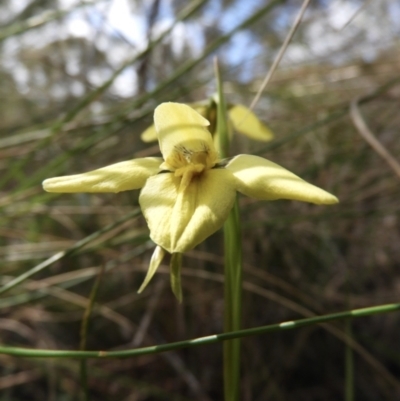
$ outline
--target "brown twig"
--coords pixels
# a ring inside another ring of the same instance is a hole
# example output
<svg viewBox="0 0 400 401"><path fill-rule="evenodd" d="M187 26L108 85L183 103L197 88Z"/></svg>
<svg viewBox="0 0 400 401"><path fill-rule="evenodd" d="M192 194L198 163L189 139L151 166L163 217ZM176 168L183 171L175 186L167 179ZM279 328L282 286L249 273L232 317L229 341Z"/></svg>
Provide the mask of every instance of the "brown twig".
<svg viewBox="0 0 400 401"><path fill-rule="evenodd" d="M298 27L309 4L310 0L304 0L304 1L298 14L279 51L273 63L259 89L249 108L251 110L253 109L260 98L262 93L270 81L278 66L286 50L296 31Z"/></svg>
<svg viewBox="0 0 400 401"><path fill-rule="evenodd" d="M375 151L378 154L382 157L400 179L400 164L390 153L378 140L369 128L361 114L359 107L359 99L354 99L350 105L350 115L353 123L355 127L359 133L365 140Z"/></svg>

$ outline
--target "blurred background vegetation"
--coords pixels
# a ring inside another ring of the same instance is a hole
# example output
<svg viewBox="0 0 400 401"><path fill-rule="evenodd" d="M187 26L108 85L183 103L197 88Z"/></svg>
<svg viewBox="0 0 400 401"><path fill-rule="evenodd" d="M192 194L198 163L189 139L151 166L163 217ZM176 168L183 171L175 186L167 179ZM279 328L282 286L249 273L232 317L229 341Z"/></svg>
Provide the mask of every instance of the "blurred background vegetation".
<svg viewBox="0 0 400 401"><path fill-rule="evenodd" d="M168 1L107 0L101 1L58 0L3 0L0 4L0 156L1 209L0 244L2 285L62 250L133 211L138 205L138 191L115 194L46 194L40 181L51 176L78 173L135 157L159 154L157 145L141 143L140 134L152 121L152 109L162 101L196 102L212 96L216 88L211 59L217 54L223 71L227 101L250 105L299 10L301 1L222 0ZM325 207L286 201L263 202L241 197L245 272L243 304L244 328L399 300L400 231L399 176L360 134L349 111L351 102L359 99L358 112L367 127L393 156L400 156L400 3L396 0L314 0L310 6L275 75L254 110L276 135L270 143L260 143L235 135L231 152L256 153L278 163L339 197L340 205ZM103 271L87 335L86 349L123 349L198 337L223 331L223 241L219 232L184 257L183 279L184 303L179 306L168 287L168 266L164 265L143 294L137 295L153 249L142 215L116 225L83 248L52 265L0 297L0 342L5 345L51 349L80 349L80 327L95 278ZM400 400L400 315L390 314L351 321L353 337L352 354L345 344L350 325L340 323L248 338L243 341L242 400L342 400L353 354L355 400ZM222 400L222 346L216 345L124 360L90 360L88 385L91 400ZM28 359L1 355L0 360L0 400L72 401L81 397L79 361L64 359Z"/></svg>

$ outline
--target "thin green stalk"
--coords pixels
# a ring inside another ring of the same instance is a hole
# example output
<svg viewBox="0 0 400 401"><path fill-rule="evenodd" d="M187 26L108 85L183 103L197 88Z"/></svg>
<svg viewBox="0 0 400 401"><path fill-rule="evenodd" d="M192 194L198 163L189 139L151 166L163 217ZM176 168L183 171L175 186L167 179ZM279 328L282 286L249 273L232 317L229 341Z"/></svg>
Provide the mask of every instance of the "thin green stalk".
<svg viewBox="0 0 400 401"><path fill-rule="evenodd" d="M137 209L123 217L115 222L112 223L92 234L77 242L71 247L64 251L59 252L34 267L26 272L15 278L2 287L0 289L0 295L6 292L20 284L37 273L43 270L53 264L57 261L61 259L74 253L95 239L126 221L139 215L140 213L140 209Z"/></svg>
<svg viewBox="0 0 400 401"><path fill-rule="evenodd" d="M354 341L352 329L352 320L348 318L345 322L345 331L346 335L345 350L345 386L344 391L345 397L345 401L354 401L354 356L353 349L351 346L351 341ZM351 272L346 265L346 289L345 287L347 301L346 303L349 310L351 306Z"/></svg>
<svg viewBox="0 0 400 401"><path fill-rule="evenodd" d="M85 282L93 277L94 274L90 273L90 274L68 279L57 284L57 286L54 285L36 290L30 290L29 285L26 287L29 291L5 298L0 298L0 310L31 302L49 296L57 296L58 287L65 290ZM148 240L147 245L138 246L131 251L124 254L119 258L113 259L109 261L105 264L105 271L108 272L120 265L121 263L125 263L148 250L154 248L154 243L149 241Z"/></svg>
<svg viewBox="0 0 400 401"><path fill-rule="evenodd" d="M80 378L82 393L82 400L85 401L89 401L89 391L88 384L87 363L87 359L83 359L81 360L80 361Z"/></svg>
<svg viewBox="0 0 400 401"><path fill-rule="evenodd" d="M57 19L59 19L68 14L74 12L79 8L94 4L91 2L82 2L66 10L57 10L53 11L47 10L39 15L36 15L27 19L23 21L18 21L10 25L6 26L0 30L0 42L10 37L14 37L21 34L33 29L38 28L44 25Z"/></svg>
<svg viewBox="0 0 400 401"><path fill-rule="evenodd" d="M144 57L170 33L176 24L188 18L204 4L206 0L194 0L185 7L175 20L171 27L159 35L155 40L151 41L147 47L141 52L129 60L116 70L108 80L100 86L82 98L80 102L76 105L60 119L55 122L50 128L51 135L41 140L37 145L36 150L41 149L49 144L53 136L60 132L65 125L72 120L84 109L95 100L110 87L117 77L129 66L135 63ZM13 164L12 168L7 171L2 177L0 181L1 188L24 167L33 159L34 151L32 153ZM32 185L42 178L44 173L50 169L51 165L47 165L33 174L29 179L25 179L24 183L20 185L19 191ZM117 115L113 122L118 123L122 116ZM143 99L142 104L150 97L145 95L138 100ZM57 164L61 163L57 158ZM88 138L89 142L92 139ZM121 125L124 126L125 122ZM69 156L67 152L66 156Z"/></svg>
<svg viewBox="0 0 400 401"><path fill-rule="evenodd" d="M173 74L163 81L151 91L145 94L132 103L129 109L135 109L140 107L148 101L148 100L156 98L158 94L173 83L179 78L186 74L216 50L231 39L232 36L241 30L246 28L254 23L265 15L272 11L274 7L284 2L284 0L271 0L268 4L263 6L248 18L225 34L219 37L209 44L198 58L191 60L189 60L176 69Z"/></svg>
<svg viewBox="0 0 400 401"><path fill-rule="evenodd" d="M162 32L158 37L151 41L147 47L142 51L129 60L113 73L109 80L83 98L74 108L67 113L62 122L65 123L72 120L79 112L92 102L109 87L122 72L129 66L134 64L145 57L172 32L176 25L187 19L195 13L207 0L194 0L187 5L177 16L169 28Z"/></svg>
<svg viewBox="0 0 400 401"><path fill-rule="evenodd" d="M241 303L242 295L242 264L241 235L238 204L237 199L224 225L224 329L226 332L240 330L242 313ZM240 339L224 342L224 393L225 401L238 401L240 394ZM217 61L215 61L215 68L217 80L218 92L217 124L216 131L216 135L218 135L220 144L220 157L225 158L229 156L229 143L228 126L226 108L222 85L222 80Z"/></svg>
<svg viewBox="0 0 400 401"><path fill-rule="evenodd" d="M151 99L155 97L166 88L197 65L222 45L230 40L233 35L239 31L246 28L274 9L279 4L284 2L284 0L273 0L261 8L240 24L227 33L213 41L203 52L198 58L189 61L185 63L179 68L167 79L162 82L155 88L151 91L141 96L137 99L129 106L129 110L124 110L123 114L117 114L109 124L116 124L118 129L124 127L126 123L121 121L124 115L133 109L137 109ZM100 87L83 98L79 104L72 109L61 119L53 124L50 129L51 134L40 142L37 146L36 150L44 147L50 142L52 137L61 130L66 123L72 121L75 116L109 87L118 75L129 65L137 61L153 49L156 44L160 42L166 33L164 33L149 45L148 48L127 63L120 67L110 79ZM23 158L15 163L2 177L0 181L0 187L4 186L8 181L18 173L31 159L32 155ZM55 166L47 165L30 177L25 179L18 190L29 187L45 177L46 172ZM175 22L186 19L202 5L205 0L200 0L192 2L181 14ZM58 158L54 162L56 166L60 165L62 159ZM103 132L98 135L103 137Z"/></svg>
<svg viewBox="0 0 400 401"><path fill-rule="evenodd" d="M10 355L23 357L46 358L119 358L134 357L142 355L156 354L179 349L188 348L213 344L219 342L256 335L295 329L333 321L370 316L380 314L400 311L400 303L387 304L335 313L290 321L247 329L211 335L194 339L140 348L117 351L81 351L59 350L30 349L26 348L0 346L0 354Z"/></svg>
<svg viewBox="0 0 400 401"><path fill-rule="evenodd" d="M354 353L353 349L348 342L346 342L345 349L345 401L354 401ZM348 319L345 323L345 332L347 337L351 340L353 339L352 326L352 320Z"/></svg>
<svg viewBox="0 0 400 401"><path fill-rule="evenodd" d="M89 301L84 313L81 325L80 336L80 350L83 351L86 349L87 339L87 335L89 324L89 320L93 309L94 303L98 290L105 268L103 265L92 287L91 292L89 297ZM82 401L89 401L88 377L87 372L87 359L83 359L80 363L80 372L81 382L83 394Z"/></svg>

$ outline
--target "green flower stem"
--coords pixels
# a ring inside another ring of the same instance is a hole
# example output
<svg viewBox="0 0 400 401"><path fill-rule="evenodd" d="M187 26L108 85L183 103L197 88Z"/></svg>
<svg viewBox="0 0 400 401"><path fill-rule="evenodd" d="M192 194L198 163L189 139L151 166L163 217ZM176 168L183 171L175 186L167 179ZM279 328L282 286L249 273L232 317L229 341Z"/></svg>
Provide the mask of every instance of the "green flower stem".
<svg viewBox="0 0 400 401"><path fill-rule="evenodd" d="M179 303L183 302L182 301L182 296L181 277L182 257L182 253L172 253L171 257L170 266L170 278L171 288L173 292Z"/></svg>
<svg viewBox="0 0 400 401"><path fill-rule="evenodd" d="M42 262L26 272L15 278L2 287L0 289L0 294L4 293L15 287L34 275L39 272L50 266L59 260L76 252L89 243L97 238L128 220L137 216L140 214L140 209L135 209L134 211L128 214L115 222L108 225L102 229L88 236L77 242L71 247L64 251L59 252Z"/></svg>
<svg viewBox="0 0 400 401"><path fill-rule="evenodd" d="M364 308L301 319L247 329L229 332L188 340L159 345L120 351L81 351L31 349L15 347L0 346L0 354L4 354L23 357L48 358L119 358L134 357L142 355L156 354L179 349L197 347L234 339L280 331L297 329L303 327L351 318L356 318L392 312L400 311L400 303L393 303Z"/></svg>
<svg viewBox="0 0 400 401"><path fill-rule="evenodd" d="M238 203L237 198L233 207L224 225L224 294L224 328L225 332L240 330L241 326L242 310L241 306L242 292L242 262L241 235ZM224 342L224 395L225 401L238 401L240 394L240 339ZM218 135L220 144L220 158L227 158L229 155L229 147L228 122L221 75L217 60L215 60L215 71L217 79L218 94L217 121L216 134Z"/></svg>
<svg viewBox="0 0 400 401"><path fill-rule="evenodd" d="M225 304L224 315L224 328L226 332L240 330L241 326L242 309L241 305L242 293L242 256L239 214L239 210L237 198L235 204L224 226L224 247L225 267L224 274ZM224 392L226 401L234 401L239 400L240 390L240 339L235 339L224 343Z"/></svg>

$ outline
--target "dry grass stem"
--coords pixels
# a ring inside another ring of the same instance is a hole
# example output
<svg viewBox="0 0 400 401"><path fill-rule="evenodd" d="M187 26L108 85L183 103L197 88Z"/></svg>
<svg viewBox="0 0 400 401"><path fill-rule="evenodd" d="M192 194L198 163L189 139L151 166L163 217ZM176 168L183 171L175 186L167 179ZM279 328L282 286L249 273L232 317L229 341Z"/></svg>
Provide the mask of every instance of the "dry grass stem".
<svg viewBox="0 0 400 401"><path fill-rule="evenodd" d="M362 116L359 108L359 104L357 98L351 102L350 111L351 118L354 125L359 133L364 139L375 151L378 154L382 157L391 168L400 179L400 164L384 146L379 141L366 124L365 120Z"/></svg>

